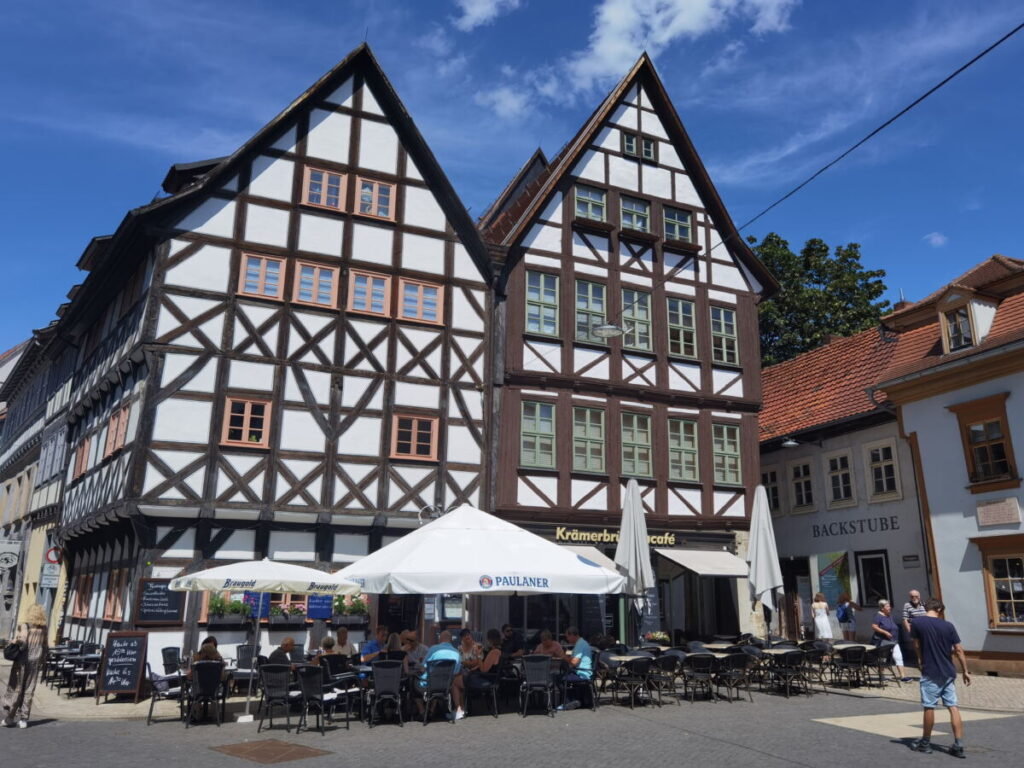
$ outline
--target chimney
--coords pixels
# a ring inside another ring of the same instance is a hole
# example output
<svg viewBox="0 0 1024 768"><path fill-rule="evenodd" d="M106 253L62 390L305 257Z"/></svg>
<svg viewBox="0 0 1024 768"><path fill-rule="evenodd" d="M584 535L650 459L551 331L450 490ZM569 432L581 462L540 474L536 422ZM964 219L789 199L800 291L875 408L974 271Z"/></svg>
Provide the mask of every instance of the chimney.
<svg viewBox="0 0 1024 768"><path fill-rule="evenodd" d="M912 303L906 300L902 289L900 289L900 295L899 299L893 306L893 312L897 312L902 310L910 306Z"/></svg>

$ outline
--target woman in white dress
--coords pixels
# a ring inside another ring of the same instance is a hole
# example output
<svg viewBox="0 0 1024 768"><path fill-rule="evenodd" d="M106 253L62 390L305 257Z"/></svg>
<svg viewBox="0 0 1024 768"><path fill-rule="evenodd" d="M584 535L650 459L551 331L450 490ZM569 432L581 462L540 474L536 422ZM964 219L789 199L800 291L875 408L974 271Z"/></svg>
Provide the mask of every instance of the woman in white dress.
<svg viewBox="0 0 1024 768"><path fill-rule="evenodd" d="M829 606L823 593L819 592L815 596L814 602L811 605L815 628L815 635L816 639L820 639L833 640L833 635L829 617Z"/></svg>

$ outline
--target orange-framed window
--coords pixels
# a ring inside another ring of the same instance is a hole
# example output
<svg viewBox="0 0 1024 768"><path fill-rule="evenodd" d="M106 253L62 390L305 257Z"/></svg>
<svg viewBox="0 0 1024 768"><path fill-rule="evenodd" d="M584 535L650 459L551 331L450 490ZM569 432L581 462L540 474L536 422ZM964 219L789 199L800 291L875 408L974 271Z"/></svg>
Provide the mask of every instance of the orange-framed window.
<svg viewBox="0 0 1024 768"><path fill-rule="evenodd" d="M403 278L399 278L399 306L398 315L399 319L419 321L436 324L443 324L443 299L444 287L433 283Z"/></svg>
<svg viewBox="0 0 1024 768"><path fill-rule="evenodd" d="M345 194L345 174L307 166L304 170L304 177L302 197L302 202L309 205L335 210L343 210Z"/></svg>
<svg viewBox="0 0 1024 768"><path fill-rule="evenodd" d="M284 259L271 257L248 253L243 253L238 290L241 295L275 299L282 299L286 265Z"/></svg>
<svg viewBox="0 0 1024 768"><path fill-rule="evenodd" d="M77 580L77 586L74 604L72 614L74 618L86 618L88 615L92 592L93 574L80 574Z"/></svg>
<svg viewBox="0 0 1024 768"><path fill-rule="evenodd" d="M259 399L227 397L221 443L220 444L261 448L269 447L269 436L271 405L270 401Z"/></svg>
<svg viewBox="0 0 1024 768"><path fill-rule="evenodd" d="M88 461L91 444L91 437L86 437L81 441L76 449L74 470L72 479L76 479L86 472L88 465Z"/></svg>
<svg viewBox="0 0 1024 768"><path fill-rule="evenodd" d="M297 303L315 306L333 308L337 307L339 269L309 262L296 261L295 266L294 286L292 300Z"/></svg>
<svg viewBox="0 0 1024 768"><path fill-rule="evenodd" d="M124 596L128 573L128 569L114 569L109 576L105 601L103 619L111 621L119 621L123 620Z"/></svg>
<svg viewBox="0 0 1024 768"><path fill-rule="evenodd" d="M125 405L115 410L111 415L108 424L104 448L103 458L107 458L124 447L128 420L130 413L130 405Z"/></svg>
<svg viewBox="0 0 1024 768"><path fill-rule="evenodd" d="M390 221L394 221L395 217L394 185L362 177L357 177L357 196L355 212L360 214Z"/></svg>
<svg viewBox="0 0 1024 768"><path fill-rule="evenodd" d="M394 414L392 426L391 458L402 458L430 461L437 460L438 418L432 417Z"/></svg>
<svg viewBox="0 0 1024 768"><path fill-rule="evenodd" d="M388 316L390 311L390 277L375 273L354 270L350 271L347 309L351 311L380 316Z"/></svg>
<svg viewBox="0 0 1024 768"><path fill-rule="evenodd" d="M957 416L970 485L971 493L1019 487L1021 480L1017 470L1005 405L1009 392L946 407Z"/></svg>
<svg viewBox="0 0 1024 768"><path fill-rule="evenodd" d="M126 439L128 423L131 411L131 403L122 406L120 410L120 417L115 442L114 450L117 451L124 447Z"/></svg>

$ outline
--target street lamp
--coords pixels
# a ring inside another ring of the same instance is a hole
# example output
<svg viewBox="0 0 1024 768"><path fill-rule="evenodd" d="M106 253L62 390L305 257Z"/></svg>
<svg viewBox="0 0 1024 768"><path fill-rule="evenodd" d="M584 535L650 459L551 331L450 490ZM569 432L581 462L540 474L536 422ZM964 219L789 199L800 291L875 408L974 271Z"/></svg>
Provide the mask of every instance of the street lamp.
<svg viewBox="0 0 1024 768"><path fill-rule="evenodd" d="M592 327L591 331L591 335L602 340L621 337L624 333L623 329L619 326L615 324L605 322Z"/></svg>

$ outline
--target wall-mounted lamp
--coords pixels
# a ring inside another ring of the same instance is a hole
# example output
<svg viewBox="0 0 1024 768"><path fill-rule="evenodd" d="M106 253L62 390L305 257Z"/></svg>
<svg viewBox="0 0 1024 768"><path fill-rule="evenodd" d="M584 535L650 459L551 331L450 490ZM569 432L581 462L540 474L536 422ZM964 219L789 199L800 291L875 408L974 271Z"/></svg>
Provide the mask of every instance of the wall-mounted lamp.
<svg viewBox="0 0 1024 768"><path fill-rule="evenodd" d="M787 449L798 447L801 443L790 437L788 437L781 443L781 447Z"/></svg>
<svg viewBox="0 0 1024 768"><path fill-rule="evenodd" d="M612 323L603 323L592 327L590 332L592 336L601 339L608 339L621 337L624 333L623 329L619 326Z"/></svg>

